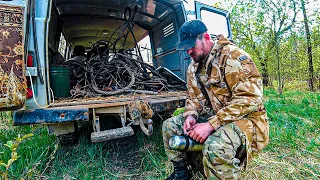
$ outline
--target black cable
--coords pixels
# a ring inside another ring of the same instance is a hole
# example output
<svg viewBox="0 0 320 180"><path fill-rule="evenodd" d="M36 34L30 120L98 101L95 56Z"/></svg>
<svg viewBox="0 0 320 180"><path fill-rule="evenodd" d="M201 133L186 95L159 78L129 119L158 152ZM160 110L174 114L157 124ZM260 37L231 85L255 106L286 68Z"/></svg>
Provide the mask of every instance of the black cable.
<svg viewBox="0 0 320 180"><path fill-rule="evenodd" d="M124 14L125 22L122 24L113 32L108 41L104 42L100 40L93 44L92 49L96 51L83 66L79 66L84 69L82 76L77 78L85 79L84 80L85 85L83 89L87 92L84 96L87 97L92 97L102 95L114 95L129 92L128 89L142 89L148 91L171 90L168 88L180 88L168 84L167 80L160 75L155 69L154 67L144 62L133 30L134 24L134 17L138 7L136 5L132 11L128 6L125 10ZM120 51L117 52L117 45L123 38L122 48L124 48L129 34L131 34L135 44L134 49L137 54L130 54L136 56L136 58L130 56L126 50ZM115 86L119 89L108 91L106 87L110 88ZM100 46L107 46L102 52L98 51ZM118 35L113 42L111 40L117 32ZM111 49L114 54L113 57L108 55ZM79 65L79 63L75 61L74 65ZM68 62L71 64L74 62Z"/></svg>
<svg viewBox="0 0 320 180"><path fill-rule="evenodd" d="M130 76L131 78L131 80L127 86L121 89L112 91L107 91L101 90L98 88L96 83L93 77L92 76L91 82L92 80L91 85L92 87L95 92L105 95L113 95L118 94L124 92L132 87L135 82L135 78L134 74L129 67L124 64L126 63L124 63L120 61L118 61L122 63L119 63L124 67Z"/></svg>

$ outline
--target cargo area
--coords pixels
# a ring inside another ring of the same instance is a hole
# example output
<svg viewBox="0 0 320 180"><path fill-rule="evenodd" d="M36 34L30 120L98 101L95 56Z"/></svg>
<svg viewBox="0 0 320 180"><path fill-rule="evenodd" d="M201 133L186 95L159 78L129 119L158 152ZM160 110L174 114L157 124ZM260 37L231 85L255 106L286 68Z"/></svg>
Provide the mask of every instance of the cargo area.
<svg viewBox="0 0 320 180"><path fill-rule="evenodd" d="M190 60L188 54L176 50L178 39L178 30L186 19L183 3L179 0L166 1L140 0L136 1L126 0L98 0L94 1L84 0L53 0L47 6L48 12L45 30L31 27L33 37L30 42L28 51L29 55L28 74L29 78L27 84L31 94L27 100L25 109L14 112L14 125L39 124L46 124L50 133L68 139L74 139L79 124L88 123L91 130L91 142L99 142L134 135L133 126L139 126L144 133L149 136L153 134L153 118L160 119L169 117L176 108L184 106L186 97L186 70ZM33 6L47 5L43 2L37 1ZM44 17L43 11L34 13L36 18L41 12Z"/></svg>
<svg viewBox="0 0 320 180"><path fill-rule="evenodd" d="M143 99L162 97L165 93L180 94L186 90L185 75L185 66L181 60L179 53L175 49L175 45L171 40L176 40L178 23L175 11L182 7L179 0L170 2L145 0L137 1L94 1L73 1L53 0L49 25L48 50L48 85L48 96L51 107L95 104L97 98L105 103L111 100L121 102L126 100L131 101L133 96ZM145 38L149 40L150 48L138 46L138 42ZM141 51L147 51L148 56L144 55Z"/></svg>

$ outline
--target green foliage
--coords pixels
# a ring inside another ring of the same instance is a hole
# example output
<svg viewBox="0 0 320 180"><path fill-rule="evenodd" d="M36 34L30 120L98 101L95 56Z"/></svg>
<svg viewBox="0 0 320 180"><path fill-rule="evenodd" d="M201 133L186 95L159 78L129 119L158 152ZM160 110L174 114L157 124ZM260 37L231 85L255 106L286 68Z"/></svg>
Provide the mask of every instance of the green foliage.
<svg viewBox="0 0 320 180"><path fill-rule="evenodd" d="M172 115L172 116L176 116L181 114L185 112L185 108L177 108Z"/></svg>
<svg viewBox="0 0 320 180"><path fill-rule="evenodd" d="M0 170L0 175L2 178L3 179L7 180L8 178L8 173L9 169L12 165L20 156L18 156L18 154L17 149L22 142L27 139L35 135L31 134L28 134L21 137L19 133L18 137L16 137L14 141L7 141L7 143L3 145L7 147L10 149L11 155L10 159L7 160L7 163L4 163L5 161L1 159L0 160L0 166L6 167L5 168L5 170L3 171ZM2 155L5 152L1 152Z"/></svg>
<svg viewBox="0 0 320 180"><path fill-rule="evenodd" d="M16 150L18 157L7 171L7 177L10 179L37 179L43 172L47 166L46 162L49 162L51 158L51 154L54 152L55 140L56 140L54 136L49 136L46 128L44 128L41 126L20 126L16 127L12 126L11 113L1 113L2 117L6 117L0 120L0 153L0 159L6 164L11 159L12 155L12 151L8 146L12 147L16 147L12 145L26 137L19 137L19 134L33 134L34 136L26 141L21 142ZM4 172L7 169L3 166L1 166L0 171Z"/></svg>
<svg viewBox="0 0 320 180"><path fill-rule="evenodd" d="M294 20L294 11L302 14L300 0L294 0L290 1L282 0L269 0L261 1L239 0L233 8L231 14L231 24L234 42L250 54L260 71L264 76L268 75L269 79L269 85L275 87L274 80L278 81L277 76L280 75L280 81L283 82L285 87L293 81L303 81L305 82L309 80L309 61L307 51L307 44L303 20L303 16L297 16ZM315 89L320 91L320 33L319 14L317 13L320 8L319 2L312 2L307 6L308 18L308 23L311 28L310 30L312 46L313 60L313 65L315 80ZM278 68L278 60L279 62L279 71ZM229 10L229 7L224 8ZM277 81L276 85L280 84Z"/></svg>

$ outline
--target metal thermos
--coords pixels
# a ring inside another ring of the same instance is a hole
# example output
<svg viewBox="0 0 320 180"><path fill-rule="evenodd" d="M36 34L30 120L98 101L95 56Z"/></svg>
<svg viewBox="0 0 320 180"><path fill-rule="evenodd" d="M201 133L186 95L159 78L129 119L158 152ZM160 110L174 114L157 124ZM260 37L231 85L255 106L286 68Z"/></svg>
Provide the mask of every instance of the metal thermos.
<svg viewBox="0 0 320 180"><path fill-rule="evenodd" d="M175 135L176 136L172 136L169 140L169 148L172 150L183 151L181 152L190 151L202 151L203 144L200 143L194 140L189 137L185 136L181 136Z"/></svg>

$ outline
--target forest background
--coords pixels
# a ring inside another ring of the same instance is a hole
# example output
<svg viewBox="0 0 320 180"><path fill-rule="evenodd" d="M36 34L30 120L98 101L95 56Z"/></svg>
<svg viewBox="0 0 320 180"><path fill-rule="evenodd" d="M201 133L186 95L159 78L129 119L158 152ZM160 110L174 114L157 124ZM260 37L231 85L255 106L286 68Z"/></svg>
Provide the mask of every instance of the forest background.
<svg viewBox="0 0 320 180"><path fill-rule="evenodd" d="M236 0L234 1L220 1L213 6L228 10L231 12L231 25L235 43L247 51L253 58L263 77L263 83L265 87L275 87L281 95L284 89L306 90L305 87L310 91L320 91L320 1L312 0L307 1L303 0Z"/></svg>

